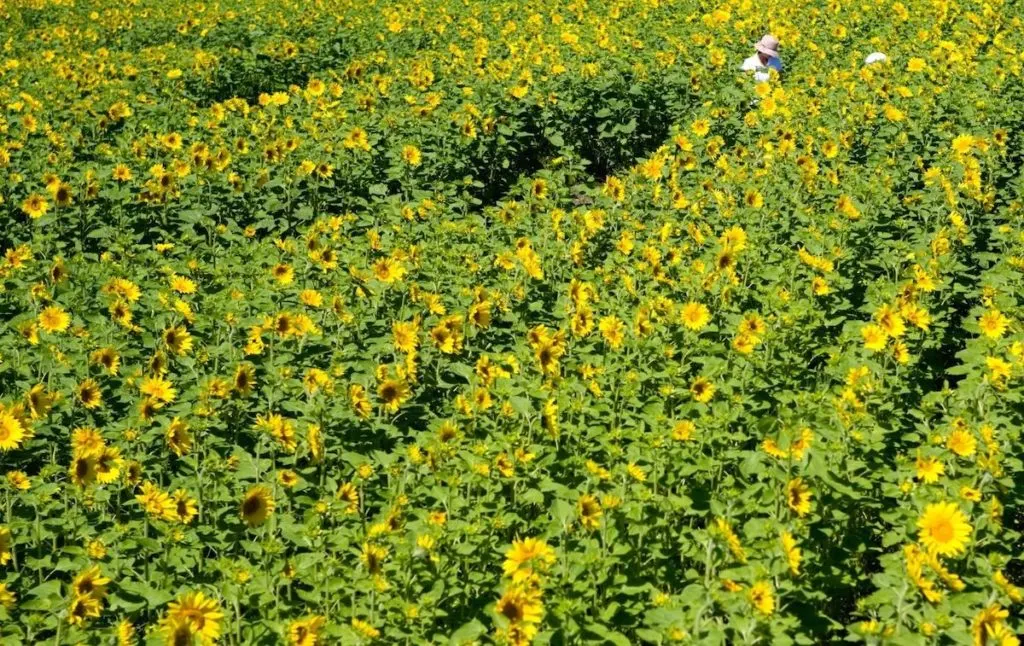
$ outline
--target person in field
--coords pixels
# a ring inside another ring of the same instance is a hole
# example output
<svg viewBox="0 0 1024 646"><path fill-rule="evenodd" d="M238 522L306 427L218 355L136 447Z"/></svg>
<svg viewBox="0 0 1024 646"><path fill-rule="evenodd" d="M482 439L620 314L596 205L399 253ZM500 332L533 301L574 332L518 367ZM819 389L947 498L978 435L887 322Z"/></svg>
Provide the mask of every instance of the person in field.
<svg viewBox="0 0 1024 646"><path fill-rule="evenodd" d="M783 68L782 62L779 56L779 40L774 36L766 34L754 45L756 53L744 60L741 69L746 72L753 72L757 81L767 81L769 77L769 70L774 69L781 75Z"/></svg>

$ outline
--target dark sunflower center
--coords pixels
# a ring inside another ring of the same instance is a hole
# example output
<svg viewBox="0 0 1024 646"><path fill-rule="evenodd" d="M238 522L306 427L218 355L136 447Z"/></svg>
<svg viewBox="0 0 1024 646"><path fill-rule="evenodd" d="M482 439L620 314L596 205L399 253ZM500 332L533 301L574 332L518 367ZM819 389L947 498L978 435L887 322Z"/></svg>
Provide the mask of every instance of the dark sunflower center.
<svg viewBox="0 0 1024 646"><path fill-rule="evenodd" d="M251 516L259 513L262 508L262 502L259 497L253 496L246 500L243 505L243 513L247 516Z"/></svg>

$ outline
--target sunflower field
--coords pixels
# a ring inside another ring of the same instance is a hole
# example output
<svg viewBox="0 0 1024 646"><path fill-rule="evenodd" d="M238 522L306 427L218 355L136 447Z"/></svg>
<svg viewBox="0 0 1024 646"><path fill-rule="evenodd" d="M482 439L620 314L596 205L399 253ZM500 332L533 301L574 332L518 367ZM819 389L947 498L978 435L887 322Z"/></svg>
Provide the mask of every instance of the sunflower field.
<svg viewBox="0 0 1024 646"><path fill-rule="evenodd" d="M191 645L457 644L961 644L1016 646L1024 623L1024 10L1022 0L367 0L0 0L0 644ZM785 71L761 82L738 69L764 32L780 38Z"/></svg>

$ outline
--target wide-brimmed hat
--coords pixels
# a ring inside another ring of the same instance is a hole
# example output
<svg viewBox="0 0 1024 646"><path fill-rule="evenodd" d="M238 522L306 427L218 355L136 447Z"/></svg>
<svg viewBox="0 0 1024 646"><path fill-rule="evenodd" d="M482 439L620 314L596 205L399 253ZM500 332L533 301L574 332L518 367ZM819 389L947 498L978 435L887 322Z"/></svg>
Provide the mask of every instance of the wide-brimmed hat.
<svg viewBox="0 0 1024 646"><path fill-rule="evenodd" d="M765 34L755 46L756 50L770 57L778 57L779 40L773 36Z"/></svg>

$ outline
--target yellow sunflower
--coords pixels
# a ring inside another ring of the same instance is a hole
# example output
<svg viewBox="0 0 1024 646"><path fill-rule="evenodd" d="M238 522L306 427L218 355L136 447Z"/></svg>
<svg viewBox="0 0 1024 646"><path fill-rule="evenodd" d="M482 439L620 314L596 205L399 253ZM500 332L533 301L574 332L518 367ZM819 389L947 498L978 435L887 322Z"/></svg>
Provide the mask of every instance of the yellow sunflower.
<svg viewBox="0 0 1024 646"><path fill-rule="evenodd" d="M698 331L707 325L711 317L710 311L706 305L691 301L684 305L681 311L681 321L687 329Z"/></svg>
<svg viewBox="0 0 1024 646"><path fill-rule="evenodd" d="M191 294L197 292L197 286L195 282L189 278L178 275L172 275L170 279L170 287L173 291L184 294Z"/></svg>
<svg viewBox="0 0 1024 646"><path fill-rule="evenodd" d="M420 150L414 145L405 145L402 150L401 156L404 161L411 166L419 166L422 160L422 155Z"/></svg>
<svg viewBox="0 0 1024 646"><path fill-rule="evenodd" d="M163 637L163 643L167 646L192 646L195 642L196 634L191 621L185 618L173 617L166 617L160 621L159 630Z"/></svg>
<svg viewBox="0 0 1024 646"><path fill-rule="evenodd" d="M103 404L102 392L97 382L91 378L87 378L77 387L76 392L78 399L84 407L91 410L99 407Z"/></svg>
<svg viewBox="0 0 1024 646"><path fill-rule="evenodd" d="M54 393L49 393L45 388L43 384L37 384L31 388L27 396L28 406L32 419L39 419L47 415L57 398Z"/></svg>
<svg viewBox="0 0 1024 646"><path fill-rule="evenodd" d="M233 389L241 396L246 396L251 392L255 382L255 371L252 365L248 364L239 364L236 369L233 381Z"/></svg>
<svg viewBox="0 0 1024 646"><path fill-rule="evenodd" d="M192 447L193 440L187 424L176 416L170 423L166 432L166 442L171 450L176 456L180 457L189 453Z"/></svg>
<svg viewBox="0 0 1024 646"><path fill-rule="evenodd" d="M202 591L187 593L168 604L166 621L179 625L183 622L188 623L194 635L199 636L204 644L213 643L220 637L221 629L220 623L224 616L217 599L206 597Z"/></svg>
<svg viewBox="0 0 1024 646"><path fill-rule="evenodd" d="M94 482L97 478L97 468L96 461L93 457L77 456L72 461L69 471L69 476L75 485L82 488Z"/></svg>
<svg viewBox="0 0 1024 646"><path fill-rule="evenodd" d="M361 558L366 567L368 572L375 575L380 573L384 562L388 555L388 551L382 547L364 542Z"/></svg>
<svg viewBox="0 0 1024 646"><path fill-rule="evenodd" d="M42 195L36 194L32 194L23 201L21 207L22 211L32 219L37 219L43 216L49 210L49 205L47 201Z"/></svg>
<svg viewBox="0 0 1024 646"><path fill-rule="evenodd" d="M984 313L978 320L978 327L985 336L990 339L998 339L1006 333L1009 325L1009 319L998 310L993 309Z"/></svg>
<svg viewBox="0 0 1024 646"><path fill-rule="evenodd" d="M321 642L320 633L327 620L322 616L316 615L290 622L288 630L288 640L289 646L318 646Z"/></svg>
<svg viewBox="0 0 1024 646"><path fill-rule="evenodd" d="M77 626L81 626L91 619L98 617L101 611L101 603L99 599L91 596L80 596L75 597L68 612L68 622L73 625Z"/></svg>
<svg viewBox="0 0 1024 646"><path fill-rule="evenodd" d="M63 332L67 330L70 325L71 316L58 305L51 305L46 308L39 314L38 321L40 327L47 332L54 333Z"/></svg>
<svg viewBox="0 0 1024 646"><path fill-rule="evenodd" d="M116 481L118 479L123 462L119 448L115 447L104 447L102 451L95 461L96 471L96 478L100 483L104 484Z"/></svg>
<svg viewBox="0 0 1024 646"><path fill-rule="evenodd" d="M172 498L174 505L174 520L187 525L198 515L198 509L196 500L190 497L185 489L178 489L173 493Z"/></svg>
<svg viewBox="0 0 1024 646"><path fill-rule="evenodd" d="M100 455L105 446L105 441L102 435L97 429L90 427L76 427L72 432L71 443L74 455L95 458Z"/></svg>
<svg viewBox="0 0 1024 646"><path fill-rule="evenodd" d="M15 489L19 491L24 491L31 488L31 481L27 475L22 471L16 470L14 471L9 471L5 477L9 484Z"/></svg>
<svg viewBox="0 0 1024 646"><path fill-rule="evenodd" d="M0 565L6 565L12 558L12 542L10 529L5 526L0 526Z"/></svg>
<svg viewBox="0 0 1024 646"><path fill-rule="evenodd" d="M403 264L397 260L389 258L385 258L376 262L373 267L374 276L382 282L390 284L402 279L405 275L407 271Z"/></svg>
<svg viewBox="0 0 1024 646"><path fill-rule="evenodd" d="M0 412L0 451L9 451L18 448L25 436L25 429L21 422L17 417L6 411Z"/></svg>
<svg viewBox="0 0 1024 646"><path fill-rule="evenodd" d="M599 502L596 497L588 494L580 495L577 505L577 511L579 515L581 524L587 529L591 530L595 529L600 525L600 521L603 511Z"/></svg>
<svg viewBox="0 0 1024 646"><path fill-rule="evenodd" d="M700 376L695 379L691 384L690 391L694 399L699 402L705 403L711 400L715 393L716 387L711 381L704 377Z"/></svg>
<svg viewBox="0 0 1024 646"><path fill-rule="evenodd" d="M385 410L394 413L410 397L410 390L408 385L405 380L397 379L387 379L378 386L378 395Z"/></svg>
<svg viewBox="0 0 1024 646"><path fill-rule="evenodd" d="M415 351L418 345L419 320L415 320L410 322L394 322L392 326L393 342L396 349L402 352L407 353Z"/></svg>
<svg viewBox="0 0 1024 646"><path fill-rule="evenodd" d="M514 540L511 547L506 551L503 566L505 576L511 576L528 564L534 566L543 571L555 563L556 557L554 550L542 539L532 537L521 540Z"/></svg>
<svg viewBox="0 0 1024 646"><path fill-rule="evenodd" d="M771 584L766 581L760 581L753 584L750 589L748 594L751 602L755 609L761 614L765 616L771 615L775 609L775 602L774 595Z"/></svg>
<svg viewBox="0 0 1024 646"><path fill-rule="evenodd" d="M163 341L167 348L176 355L186 355L192 348L193 344L193 340L190 334L184 326L176 326L165 329L162 334Z"/></svg>
<svg viewBox="0 0 1024 646"><path fill-rule="evenodd" d="M967 542L972 532L972 528L966 517L956 504L951 502L942 502L928 505L917 523L921 542L930 553L946 556L955 556L965 551Z"/></svg>
<svg viewBox="0 0 1024 646"><path fill-rule="evenodd" d="M107 590L107 586L111 580L107 577L103 575L98 566L95 565L82 572L73 579L71 587L75 595L79 597L89 596L101 601L106 596Z"/></svg>
<svg viewBox="0 0 1024 646"><path fill-rule="evenodd" d="M946 441L946 445L952 452L961 457L967 457L973 455L976 450L977 442L973 435L968 431L961 429L957 429L950 434Z"/></svg>
<svg viewBox="0 0 1024 646"><path fill-rule="evenodd" d="M496 613L504 618L511 624L530 624L535 625L540 623L543 612L543 605L539 592L518 586L513 586L504 593L497 603L495 609Z"/></svg>
<svg viewBox="0 0 1024 646"><path fill-rule="evenodd" d="M17 599L16 595L11 591L8 588L6 583L0 583L0 605L6 609L11 609L14 605Z"/></svg>
<svg viewBox="0 0 1024 646"><path fill-rule="evenodd" d="M252 487L247 491L240 508L240 517L251 527L255 527L263 524L272 513L275 507L275 504L270 489L265 486L257 485Z"/></svg>
<svg viewBox="0 0 1024 646"><path fill-rule="evenodd" d="M177 393L170 381L158 376L144 378L140 387L140 392L155 401L161 403L171 403L175 398Z"/></svg>
<svg viewBox="0 0 1024 646"><path fill-rule="evenodd" d="M984 646L988 644L997 644L1001 646L1014 646L1019 643L1013 632L1003 623L1009 616L1009 612L998 604L991 604L980 611L974 618L971 625L972 630L973 644L977 646Z"/></svg>
<svg viewBox="0 0 1024 646"><path fill-rule="evenodd" d="M810 512L812 494L803 479L798 477L790 481L786 487L786 497L788 506L800 516L803 516Z"/></svg>
<svg viewBox="0 0 1024 646"><path fill-rule="evenodd" d="M110 375L117 375L120 365L120 357L114 349L110 348L102 348L93 352L90 356L90 360L94 363L103 366Z"/></svg>

